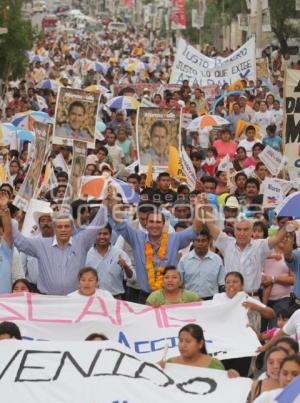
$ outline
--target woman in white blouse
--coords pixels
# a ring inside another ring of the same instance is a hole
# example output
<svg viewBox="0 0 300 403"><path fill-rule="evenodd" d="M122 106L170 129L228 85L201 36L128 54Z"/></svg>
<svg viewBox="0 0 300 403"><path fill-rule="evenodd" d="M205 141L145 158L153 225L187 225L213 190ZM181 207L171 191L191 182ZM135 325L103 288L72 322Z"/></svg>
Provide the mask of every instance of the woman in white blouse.
<svg viewBox="0 0 300 403"><path fill-rule="evenodd" d="M79 289L76 291L69 294L67 296L78 297L88 297L93 296L102 297L108 299L113 299L112 295L109 291L98 288L99 284L98 273L94 268L90 267L83 267L79 272L78 278L79 280Z"/></svg>

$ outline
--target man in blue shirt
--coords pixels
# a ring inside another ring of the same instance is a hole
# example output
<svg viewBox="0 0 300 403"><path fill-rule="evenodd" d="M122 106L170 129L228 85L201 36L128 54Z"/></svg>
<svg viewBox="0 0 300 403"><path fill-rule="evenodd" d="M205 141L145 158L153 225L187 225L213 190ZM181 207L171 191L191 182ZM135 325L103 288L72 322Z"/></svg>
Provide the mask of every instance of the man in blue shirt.
<svg viewBox="0 0 300 403"><path fill-rule="evenodd" d="M38 273L37 286L40 292L47 294L58 295L66 295L78 289L78 274L80 269L84 267L88 251L94 243L100 228L106 225L107 221L107 211L104 205L100 205L98 212L89 226L73 235L74 226L72 216L60 214L54 218L54 236L47 238L39 237L29 238L22 235L13 224L13 235L14 243L18 250L37 258L38 262Z"/></svg>
<svg viewBox="0 0 300 403"><path fill-rule="evenodd" d="M196 213L193 221L193 225L181 232L166 234L164 230L165 222L165 217L160 211L150 212L147 216L146 228L148 232L146 233L140 230L132 228L130 224L122 220L116 211L116 199L109 193L107 201L113 210L112 216L117 224L116 229L131 246L133 250L136 264L136 270L137 280L141 288L139 302L144 304L149 294L155 289L150 287L149 280L148 271L146 267L146 256L145 243L150 244L153 250L153 256L152 263L154 270L154 276L157 277L158 269L164 267L172 265L177 266L177 254L179 250L188 246L191 241L197 238L201 225L198 215L198 203L195 208ZM159 251L162 241L163 236L167 236L167 242L165 254L161 256Z"/></svg>
<svg viewBox="0 0 300 403"><path fill-rule="evenodd" d="M224 285L225 271L220 256L208 250L209 245L210 235L207 229L203 228L197 238L193 242L194 249L180 259L178 266L178 270L181 275L184 288L197 293L204 300L212 299L213 295L219 292L219 287Z"/></svg>
<svg viewBox="0 0 300 403"><path fill-rule="evenodd" d="M9 196L7 191L1 189L0 194L0 234L1 238L0 251L0 293L10 293L12 285L12 271L11 273L12 264L13 246L12 233L10 221L10 214L9 210L7 206L7 203Z"/></svg>

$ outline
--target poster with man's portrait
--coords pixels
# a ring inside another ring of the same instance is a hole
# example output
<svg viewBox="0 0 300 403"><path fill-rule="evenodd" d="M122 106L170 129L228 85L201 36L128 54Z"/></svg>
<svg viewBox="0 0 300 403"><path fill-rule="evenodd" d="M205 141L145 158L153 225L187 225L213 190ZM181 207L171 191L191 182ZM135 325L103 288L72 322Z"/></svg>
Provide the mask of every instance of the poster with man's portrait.
<svg viewBox="0 0 300 403"><path fill-rule="evenodd" d="M72 145L72 141L76 140L86 143L94 148L95 140L95 129L100 93L89 92L82 90L61 87L59 90L56 106L54 127L53 134L53 144L59 144Z"/></svg>
<svg viewBox="0 0 300 403"><path fill-rule="evenodd" d="M20 209L24 211L27 211L28 204L31 198L35 196L38 190L39 180L45 160L46 153L49 134L49 126L50 125L38 122L34 122L33 126L35 134L34 144L33 145L34 149L30 165L25 178L19 191L17 195L14 200L13 204Z"/></svg>
<svg viewBox="0 0 300 403"><path fill-rule="evenodd" d="M86 144L78 141L74 141L73 148L73 157L69 183L68 186L67 193L70 197L69 201L71 204L74 200L79 199L80 194L81 182L82 178L84 174L86 162L86 157L87 151Z"/></svg>
<svg viewBox="0 0 300 403"><path fill-rule="evenodd" d="M136 129L137 131L137 146L139 162L141 170L145 172L150 160L152 163L153 173L157 174L167 170L169 159L169 153L170 147L175 147L180 154L180 137L181 129L180 125L181 111L178 109L166 109L146 108L140 107L138 113Z"/></svg>

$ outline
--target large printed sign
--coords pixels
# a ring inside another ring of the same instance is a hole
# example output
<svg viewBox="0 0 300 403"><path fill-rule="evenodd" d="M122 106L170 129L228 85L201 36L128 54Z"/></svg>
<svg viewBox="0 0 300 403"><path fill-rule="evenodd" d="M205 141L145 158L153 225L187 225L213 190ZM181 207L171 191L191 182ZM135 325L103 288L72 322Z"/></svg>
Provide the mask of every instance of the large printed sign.
<svg viewBox="0 0 300 403"><path fill-rule="evenodd" d="M146 171L148 165L151 161L153 168L153 172L156 174L166 171L169 161L170 147L174 147L179 155L181 135L181 119L180 110L178 109L168 110L170 109L144 108L140 107L138 113L136 129L136 135L138 142L138 146L137 148L140 166L142 171Z"/></svg>
<svg viewBox="0 0 300 403"><path fill-rule="evenodd" d="M186 323L196 323L202 326L205 335L207 348L212 355L220 359L226 359L254 355L256 348L260 345L254 332L247 326L248 322L246 310L242 305L244 295L238 295L230 303L215 306L212 301L198 302L191 304L165 305L158 308L131 303L119 300L109 300L98 297L68 297L48 296L25 293L0 295L0 322L6 320L15 322L20 328L23 337L29 339L50 341L65 340L84 340L90 334L94 332L105 334L109 339L117 341L141 355L144 359L156 362L161 359L163 351L167 341L171 357L177 354L178 332Z"/></svg>
<svg viewBox="0 0 300 403"><path fill-rule="evenodd" d="M246 43L227 58L209 58L187 43L184 39L180 38L177 48L175 61L172 70L170 80L170 84L182 84L183 80L188 80L190 85L205 86L215 84L221 86L225 83L231 84L237 80L245 78L251 80L256 80L255 38L251 38Z"/></svg>
<svg viewBox="0 0 300 403"><path fill-rule="evenodd" d="M24 211L27 211L29 201L30 201L36 191L37 190L46 152L48 140L49 126L45 124L38 122L34 122L33 126L34 126L35 135L34 146L34 150L32 160L28 171L20 189L13 203L15 206Z"/></svg>
<svg viewBox="0 0 300 403"><path fill-rule="evenodd" d="M252 381L247 378L241 378L229 379L226 371L192 367L175 364L167 364L164 372L159 366L145 361L128 349L116 343L106 341L98 342L33 342L27 343L15 341L1 341L0 346L0 394L2 402L17 403L59 403L138 403L142 402L149 403L157 402L172 403L210 403L245 403Z"/></svg>
<svg viewBox="0 0 300 403"><path fill-rule="evenodd" d="M284 98L284 118L283 133L284 153L288 160L288 168L299 169L300 167L300 70L291 70L287 69L285 73Z"/></svg>

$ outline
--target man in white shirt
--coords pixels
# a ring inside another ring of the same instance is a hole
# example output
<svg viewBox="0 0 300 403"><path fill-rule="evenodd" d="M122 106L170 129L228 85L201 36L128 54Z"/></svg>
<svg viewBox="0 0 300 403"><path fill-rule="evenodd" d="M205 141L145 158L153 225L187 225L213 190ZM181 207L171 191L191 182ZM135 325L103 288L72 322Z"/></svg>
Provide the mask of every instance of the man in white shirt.
<svg viewBox="0 0 300 403"><path fill-rule="evenodd" d="M216 225L214 217L212 213L212 207L208 200L207 195L203 194L201 197L203 220L209 230L211 235L215 242L215 246L219 249L223 256L224 260L225 272L236 271L240 272L244 278L244 290L254 296L256 296L261 283L261 274L263 265L265 261L271 254L273 248L287 235L286 226L282 227L274 236L266 239L256 240L252 239L252 223L248 220L243 218L235 223L235 238L229 236L225 233L220 231L219 227ZM294 222L288 222L295 228L299 226Z"/></svg>

